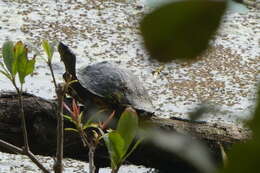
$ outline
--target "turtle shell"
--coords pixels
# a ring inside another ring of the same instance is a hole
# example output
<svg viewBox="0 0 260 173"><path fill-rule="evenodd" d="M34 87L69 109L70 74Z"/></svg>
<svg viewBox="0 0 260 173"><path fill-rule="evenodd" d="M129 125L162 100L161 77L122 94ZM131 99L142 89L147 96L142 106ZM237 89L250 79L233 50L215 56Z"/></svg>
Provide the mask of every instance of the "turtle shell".
<svg viewBox="0 0 260 173"><path fill-rule="evenodd" d="M98 96L113 104L117 104L121 106L131 106L138 110L149 112L154 112L153 106L151 101L147 92L140 81L137 76L133 75L133 73L125 69L118 68L118 65L110 62L104 61L79 69L77 73L77 77L80 84L86 89L93 94Z"/></svg>

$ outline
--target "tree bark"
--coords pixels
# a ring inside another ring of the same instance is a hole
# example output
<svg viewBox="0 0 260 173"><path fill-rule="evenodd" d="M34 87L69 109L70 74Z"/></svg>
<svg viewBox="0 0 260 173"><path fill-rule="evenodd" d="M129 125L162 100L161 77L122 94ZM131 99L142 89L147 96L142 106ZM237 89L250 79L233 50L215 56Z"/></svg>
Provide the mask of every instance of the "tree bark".
<svg viewBox="0 0 260 173"><path fill-rule="evenodd" d="M161 129L174 132L180 133L185 135L188 134L206 144L216 162L220 162L221 158L219 143L220 143L227 148L236 143L242 142L249 138L250 134L249 130L244 129L231 125L195 122L176 118L170 119L165 119L156 117L152 117L148 122ZM34 154L51 155L51 156L55 155L56 141L56 105L54 100L46 100L27 93L23 94L24 106L24 110L26 118L26 123L28 131L29 144L31 149ZM158 168L166 172L171 172L179 169L183 172L196 172L193 167L189 165L184 161L176 156L171 156L166 152L149 143L142 143L126 162L134 164L141 164L150 167ZM20 125L21 118L19 114L18 96L13 92L0 93L0 139L4 140L20 147L23 145L22 129ZM65 131L64 136L64 156L84 160L88 160L87 152L81 143L81 140L78 134L70 131ZM104 144L100 144L97 148L95 156L95 163L97 167L109 166L107 151ZM65 128L72 125L68 122L64 123ZM1 151L11 152L4 148L0 148Z"/></svg>

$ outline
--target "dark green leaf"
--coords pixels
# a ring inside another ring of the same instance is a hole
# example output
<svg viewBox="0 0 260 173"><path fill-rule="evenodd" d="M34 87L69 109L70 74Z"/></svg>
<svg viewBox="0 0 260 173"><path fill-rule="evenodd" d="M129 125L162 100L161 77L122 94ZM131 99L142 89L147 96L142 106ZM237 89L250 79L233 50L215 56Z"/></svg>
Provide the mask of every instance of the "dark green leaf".
<svg viewBox="0 0 260 173"><path fill-rule="evenodd" d="M122 159L124 155L124 147L125 145L124 140L119 133L113 131L109 133L104 135L103 138L107 147L110 157L112 170L119 167L122 161Z"/></svg>
<svg viewBox="0 0 260 173"><path fill-rule="evenodd" d="M257 95L258 93L256 108L254 113L253 118L250 122L249 124L252 130L254 131L255 137L257 137L258 140L260 140L260 83L258 87L258 91Z"/></svg>
<svg viewBox="0 0 260 173"><path fill-rule="evenodd" d="M138 117L135 111L131 108L127 108L122 114L117 125L117 132L121 135L125 142L124 151L124 153L125 155L129 148L129 147L133 141L133 140L136 136L138 129Z"/></svg>
<svg viewBox="0 0 260 173"><path fill-rule="evenodd" d="M130 156L139 145L142 141L143 140L138 140L130 150L127 154L123 157L122 162Z"/></svg>
<svg viewBox="0 0 260 173"><path fill-rule="evenodd" d="M226 1L196 0L186 0L188 1L183 1L171 3L162 6L155 10L151 13L145 16L141 22L141 32L144 39L145 45L152 57L160 61L166 62L175 59L185 59L194 58L207 48L209 40L210 40L218 27L222 16L224 12L226 7Z"/></svg>
<svg viewBox="0 0 260 173"><path fill-rule="evenodd" d="M249 124L253 133L252 139L251 139L244 143L236 144L234 145L232 149L228 154L229 161L226 167L219 172L222 173L233 173L258 172L255 170L259 170L259 166L260 146L260 98L260 88L259 86L258 93L258 98L255 112L252 119Z"/></svg>
<svg viewBox="0 0 260 173"><path fill-rule="evenodd" d="M16 60L14 56L14 52L12 51L14 51L13 42L11 41L7 41L3 44L2 51L4 62L6 67L10 73L10 75L11 73L14 77L16 73Z"/></svg>

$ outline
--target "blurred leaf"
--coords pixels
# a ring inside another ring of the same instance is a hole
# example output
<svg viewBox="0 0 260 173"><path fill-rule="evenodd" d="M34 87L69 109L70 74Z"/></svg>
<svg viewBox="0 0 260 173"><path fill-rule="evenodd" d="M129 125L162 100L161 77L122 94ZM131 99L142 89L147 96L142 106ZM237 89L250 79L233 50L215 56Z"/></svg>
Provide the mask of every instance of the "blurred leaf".
<svg viewBox="0 0 260 173"><path fill-rule="evenodd" d="M124 112L122 114L117 125L117 131L121 136L124 140L125 143L124 148L124 156L128 150L129 147L133 141L133 140L136 136L138 129L138 117L136 111L131 108L126 108Z"/></svg>
<svg viewBox="0 0 260 173"><path fill-rule="evenodd" d="M78 130L73 128L65 128L65 130L69 131L73 131L77 133L78 133Z"/></svg>
<svg viewBox="0 0 260 173"><path fill-rule="evenodd" d="M133 152L138 146L138 145L143 141L139 139L130 150L123 158L122 161L123 161L130 156Z"/></svg>
<svg viewBox="0 0 260 173"><path fill-rule="evenodd" d="M27 49L25 45L24 45L22 41L19 41L15 44L14 49L14 55L17 59L18 58L22 57L27 56Z"/></svg>
<svg viewBox="0 0 260 173"><path fill-rule="evenodd" d="M1 73L5 76L10 80L12 80L12 78L10 74L2 70L0 70L0 74Z"/></svg>
<svg viewBox="0 0 260 173"><path fill-rule="evenodd" d="M14 77L16 73L16 60L14 56L14 51L13 42L11 41L6 41L3 45L2 49L2 53L4 61L6 67L10 73L10 75L11 73Z"/></svg>
<svg viewBox="0 0 260 173"><path fill-rule="evenodd" d="M176 1L174 2L177 2L180 0L145 0L145 5L151 8L161 7L160 6Z"/></svg>
<svg viewBox="0 0 260 173"><path fill-rule="evenodd" d="M242 144L237 144L233 146L231 151L228 153L229 159L229 161L226 167L219 172L222 173L252 173L257 172L255 171L259 169L259 163L260 149L260 145L259 140L251 140L247 142Z"/></svg>
<svg viewBox="0 0 260 173"><path fill-rule="evenodd" d="M164 131L158 130L149 130L143 133L146 138L146 140L148 140L158 147L159 147L170 153L178 155L181 158L187 161L200 171L201 173L205 173L214 172L215 168L215 167L209 154L207 149L203 144L198 141L197 141L191 137L182 135L177 133L168 133Z"/></svg>
<svg viewBox="0 0 260 173"><path fill-rule="evenodd" d="M167 4L162 6L155 10L151 13L145 16L141 22L141 31L144 41L146 47L150 53L152 57L157 59L159 61L167 62L176 59L187 59L194 58L207 48L209 41L215 32L219 25L222 16L225 11L226 6L226 2L221 0L217 1L203 0L189 0L185 1L177 2Z"/></svg>
<svg viewBox="0 0 260 173"><path fill-rule="evenodd" d="M121 163L122 159L124 155L124 148L125 144L124 140L119 133L113 131L109 133L104 135L103 138L107 147L110 156L111 164L111 168L114 169L118 168L118 167Z"/></svg>
<svg viewBox="0 0 260 173"><path fill-rule="evenodd" d="M228 163L228 158L224 148L222 144L220 142L219 144L220 148L223 162L224 167L226 167Z"/></svg>
<svg viewBox="0 0 260 173"><path fill-rule="evenodd" d="M3 70L0 70L0 74L1 73L5 76L10 80L12 80L12 76L11 75L5 67L5 65L1 62L0 61L0 65Z"/></svg>
<svg viewBox="0 0 260 173"><path fill-rule="evenodd" d="M72 122L73 121L71 117L72 116L67 115L63 115L64 118Z"/></svg>
<svg viewBox="0 0 260 173"><path fill-rule="evenodd" d="M97 123L93 123L87 122L83 125L82 129L85 130L87 128L95 128L99 129L99 127Z"/></svg>
<svg viewBox="0 0 260 173"><path fill-rule="evenodd" d="M232 147L232 150L228 153L229 159L229 161L227 167L226 167L219 172L222 173L236 173L257 172L259 169L260 158L259 160L260 152L260 102L260 88L259 86L258 92L258 96L256 108L253 118L250 122L249 124L253 133L253 138L244 143L236 144Z"/></svg>
<svg viewBox="0 0 260 173"><path fill-rule="evenodd" d="M256 108L254 113L253 118L250 122L249 124L254 133L254 137L257 137L258 140L260 140L260 83L258 87L258 91L257 95L258 95L257 99Z"/></svg>
<svg viewBox="0 0 260 173"><path fill-rule="evenodd" d="M33 72L35 64L35 58L29 60L27 55L28 53L28 51L25 45L20 41L16 43L14 47L14 54L17 60L17 69L19 76L19 78L22 85L25 81L25 77Z"/></svg>
<svg viewBox="0 0 260 173"><path fill-rule="evenodd" d="M213 113L217 111L217 109L213 106L209 104L202 104L200 105L193 110L193 111L189 113L189 116L190 120L195 121L203 117L203 115L209 113Z"/></svg>
<svg viewBox="0 0 260 173"><path fill-rule="evenodd" d="M43 40L42 42L42 46L44 50L48 57L48 62L51 62L52 60L53 55L54 51L54 47L50 44L49 44L48 40Z"/></svg>

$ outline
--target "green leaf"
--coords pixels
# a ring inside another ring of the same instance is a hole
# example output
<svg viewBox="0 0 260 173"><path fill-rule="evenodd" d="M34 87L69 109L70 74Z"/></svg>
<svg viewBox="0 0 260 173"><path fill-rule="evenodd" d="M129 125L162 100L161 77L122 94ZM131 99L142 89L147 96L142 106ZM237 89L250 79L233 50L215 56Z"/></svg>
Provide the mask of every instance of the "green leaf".
<svg viewBox="0 0 260 173"><path fill-rule="evenodd" d="M67 115L63 115L64 118L70 121L73 121L71 117L72 116Z"/></svg>
<svg viewBox="0 0 260 173"><path fill-rule="evenodd" d="M67 115L63 115L63 117L71 122L76 126L77 126L77 122L73 120L71 116Z"/></svg>
<svg viewBox="0 0 260 173"><path fill-rule="evenodd" d="M125 159L128 158L139 145L142 141L143 140L138 140L130 150L123 158L122 161L123 163Z"/></svg>
<svg viewBox="0 0 260 173"><path fill-rule="evenodd" d="M99 128L98 124L94 123L92 123L86 122L83 126L83 130L85 130L87 128L97 128L98 129Z"/></svg>
<svg viewBox="0 0 260 173"><path fill-rule="evenodd" d="M34 71L35 63L35 58L29 60L27 55L28 51L25 45L20 41L18 42L17 42L14 48L14 54L17 60L17 69L19 76L20 83L23 84L25 81L25 77L30 74Z"/></svg>
<svg viewBox="0 0 260 173"><path fill-rule="evenodd" d="M190 136L172 132L173 133L166 132L162 130L154 129L149 129L145 131L144 132L143 136L147 138L145 139L152 143L157 147L162 149L166 152L168 152L167 155L171 155L171 154L179 156L182 160L186 161L191 164L191 165L202 173L206 173L215 172L216 166L214 163L208 150L201 142L195 139Z"/></svg>
<svg viewBox="0 0 260 173"><path fill-rule="evenodd" d="M78 120L80 124L82 121L83 112L80 112L79 117L78 115Z"/></svg>
<svg viewBox="0 0 260 173"><path fill-rule="evenodd" d="M133 140L136 136L138 129L138 117L135 111L131 108L127 108L122 114L117 125L117 132L121 135L124 140L125 144L124 149L124 155L126 154L129 148L129 147L133 141Z"/></svg>
<svg viewBox="0 0 260 173"><path fill-rule="evenodd" d="M152 57L160 61L166 62L170 61L174 59L185 59L196 58L201 52L207 48L209 41L212 37L219 25L222 16L225 11L226 5L226 1L197 0L186 0L188 1L183 1L168 3L167 5L163 5L144 17L141 23L141 32L144 39L145 45Z"/></svg>
<svg viewBox="0 0 260 173"><path fill-rule="evenodd" d="M3 70L0 70L0 74L1 73L5 76L11 81L12 81L12 76L11 75L5 67L3 63L1 62L0 61L0 65Z"/></svg>
<svg viewBox="0 0 260 173"><path fill-rule="evenodd" d="M260 87L259 85L258 92L258 97L256 105L256 108L252 118L249 123L249 125L252 131L252 135L251 139L243 143L235 144L229 152L228 155L229 161L226 167L219 172L222 173L233 173L258 172L255 170L259 170L259 166L260 146L260 125L259 127L260 121Z"/></svg>
<svg viewBox="0 0 260 173"><path fill-rule="evenodd" d="M33 73L35 65L36 59L34 58L32 59L27 61L25 71L25 76L29 75L29 74Z"/></svg>
<svg viewBox="0 0 260 173"><path fill-rule="evenodd" d="M260 124L259 126L260 122L260 84L259 82L258 89L258 94L257 92L258 96L257 99L256 108L254 113L253 118L249 123L250 127L254 132L254 136L259 140L260 140Z"/></svg>
<svg viewBox="0 0 260 173"><path fill-rule="evenodd" d="M121 165L123 156L124 156L124 147L125 145L124 140L119 133L113 131L109 133L104 135L103 138L104 140L109 153L111 162L111 168L114 169L118 168Z"/></svg>
<svg viewBox="0 0 260 173"><path fill-rule="evenodd" d="M10 74L2 70L0 70L0 74L1 73L5 76L10 80L12 80L12 78Z"/></svg>
<svg viewBox="0 0 260 173"><path fill-rule="evenodd" d="M65 128L66 131L73 131L77 133L78 133L78 130L73 128Z"/></svg>
<svg viewBox="0 0 260 173"><path fill-rule="evenodd" d="M16 73L16 60L14 56L14 51L13 42L11 41L7 41L3 44L2 51L4 62L6 67L10 73L10 75L11 73L14 77Z"/></svg>
<svg viewBox="0 0 260 173"><path fill-rule="evenodd" d="M50 44L49 43L47 40L43 40L42 42L42 46L44 50L48 57L48 62L51 62L52 60L53 55L54 51L54 47Z"/></svg>

